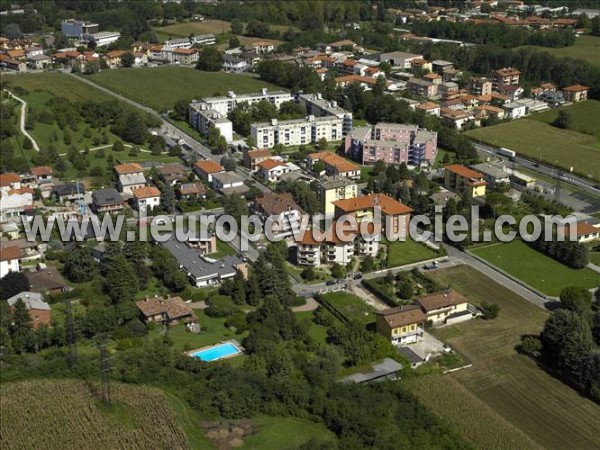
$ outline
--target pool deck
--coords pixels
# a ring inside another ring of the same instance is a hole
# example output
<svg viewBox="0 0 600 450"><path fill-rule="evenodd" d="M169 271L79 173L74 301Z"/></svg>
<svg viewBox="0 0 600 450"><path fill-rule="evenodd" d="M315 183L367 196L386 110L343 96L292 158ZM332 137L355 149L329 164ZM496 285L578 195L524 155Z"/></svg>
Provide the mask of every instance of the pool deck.
<svg viewBox="0 0 600 450"><path fill-rule="evenodd" d="M195 357L194 355L202 351L208 350L225 344L230 344L234 346L238 351L237 353L214 359L210 361L203 361L206 362L211 362L229 359L239 356L244 354L244 349L238 341L234 340L228 340L226 341L222 341L218 343L203 347L184 352L185 355L191 357ZM200 358L196 358L200 360Z"/></svg>

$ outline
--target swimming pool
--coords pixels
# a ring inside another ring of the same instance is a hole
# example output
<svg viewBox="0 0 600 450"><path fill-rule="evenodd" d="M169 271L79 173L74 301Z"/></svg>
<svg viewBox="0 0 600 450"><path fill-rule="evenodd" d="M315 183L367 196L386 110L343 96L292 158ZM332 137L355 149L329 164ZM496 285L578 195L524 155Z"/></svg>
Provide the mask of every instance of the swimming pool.
<svg viewBox="0 0 600 450"><path fill-rule="evenodd" d="M238 346L231 342L227 342L220 344L197 351L188 353L191 356L197 358L203 361L209 362L225 358L236 356L242 353L242 351Z"/></svg>

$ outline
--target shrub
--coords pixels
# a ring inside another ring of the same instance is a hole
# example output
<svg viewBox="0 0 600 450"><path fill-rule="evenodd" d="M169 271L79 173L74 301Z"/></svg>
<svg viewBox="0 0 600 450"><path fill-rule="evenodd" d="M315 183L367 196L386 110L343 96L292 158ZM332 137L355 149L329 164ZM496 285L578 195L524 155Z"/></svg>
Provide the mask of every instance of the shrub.
<svg viewBox="0 0 600 450"><path fill-rule="evenodd" d="M229 317L233 315L238 309L229 296L221 295L215 295L207 302L209 303L208 307L205 311L206 314L211 317Z"/></svg>
<svg viewBox="0 0 600 450"><path fill-rule="evenodd" d="M483 318L486 320L490 320L494 319L498 316L500 309L499 305L494 303L484 302L482 302L480 306L480 310L481 309L483 314Z"/></svg>

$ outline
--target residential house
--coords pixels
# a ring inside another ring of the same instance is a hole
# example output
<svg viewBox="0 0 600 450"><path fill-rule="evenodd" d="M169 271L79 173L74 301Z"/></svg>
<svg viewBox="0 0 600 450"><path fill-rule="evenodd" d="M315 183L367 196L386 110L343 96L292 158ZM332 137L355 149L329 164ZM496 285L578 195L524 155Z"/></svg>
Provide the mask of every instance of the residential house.
<svg viewBox="0 0 600 450"><path fill-rule="evenodd" d="M484 175L479 172L473 170L461 165L453 164L445 167L445 172L444 185L445 187L458 193L468 193L472 198L485 196L487 183L486 183Z"/></svg>
<svg viewBox="0 0 600 450"><path fill-rule="evenodd" d="M437 117L441 116L440 115L440 105L436 103L428 101L420 104L415 108L424 112L428 115L433 115Z"/></svg>
<svg viewBox="0 0 600 450"><path fill-rule="evenodd" d="M178 63L182 65L194 65L198 62L199 58L199 52L195 49L178 48L173 51L173 62Z"/></svg>
<svg viewBox="0 0 600 450"><path fill-rule="evenodd" d="M483 77L473 78L469 79L468 86L468 90L470 94L477 96L486 96L491 95L492 91L493 85L492 81L487 78Z"/></svg>
<svg viewBox="0 0 600 450"><path fill-rule="evenodd" d="M472 318L474 314L469 308L468 300L461 294L453 290L447 290L419 297L416 302L427 316L427 321L430 321L433 325L457 323Z"/></svg>
<svg viewBox="0 0 600 450"><path fill-rule="evenodd" d="M20 216L27 210L31 210L33 207L33 189L29 187L21 187L17 189L2 189L0 192L0 221L3 222L11 218Z"/></svg>
<svg viewBox="0 0 600 450"><path fill-rule="evenodd" d="M212 183L214 175L220 173L224 172L225 170L221 165L211 160L204 160L195 162L193 170L197 174L199 178L209 183Z"/></svg>
<svg viewBox="0 0 600 450"><path fill-rule="evenodd" d="M30 69L37 70L42 70L46 68L52 64L52 57L43 54L38 54L27 57L27 64Z"/></svg>
<svg viewBox="0 0 600 450"><path fill-rule="evenodd" d="M497 187L500 184L506 184L510 183L510 173L504 169L505 168L501 165L490 163L482 163L471 166L473 169L483 174L485 180L491 188Z"/></svg>
<svg viewBox="0 0 600 450"><path fill-rule="evenodd" d="M563 96L566 101L578 102L587 100L588 96L589 87L582 85L577 84L575 85L567 86L562 89Z"/></svg>
<svg viewBox="0 0 600 450"><path fill-rule="evenodd" d="M242 195L248 192L249 188L245 184L243 178L234 172L228 171L212 174L212 182L211 186L217 191L225 195L230 195L235 194Z"/></svg>
<svg viewBox="0 0 600 450"><path fill-rule="evenodd" d="M358 196L358 187L357 182L345 177L337 177L330 179L326 177L317 181L314 186L320 205L320 211L324 213L327 216L333 216L335 212L335 202L342 200L354 198Z"/></svg>
<svg viewBox="0 0 600 450"><path fill-rule="evenodd" d="M180 297L169 297L165 298L161 297L148 298L135 302L142 319L145 323L153 322L163 324L176 324L181 321L192 319L194 318L193 311Z"/></svg>
<svg viewBox="0 0 600 450"><path fill-rule="evenodd" d="M318 152L309 154L307 158L307 162L311 170L315 173L315 164L322 163L324 168L324 171L327 175L335 177L344 177L352 179L359 179L361 171L360 166L345 159L331 152ZM316 175L322 175L321 173Z"/></svg>
<svg viewBox="0 0 600 450"><path fill-rule="evenodd" d="M391 341L395 345L404 345L417 342L423 337L425 321L428 319L419 306L415 305L407 305L398 307L386 309L376 313L376 328L379 333Z"/></svg>
<svg viewBox="0 0 600 450"><path fill-rule="evenodd" d="M518 85L500 85L497 90L500 94L507 96L511 101L515 101L520 98L524 91L522 87Z"/></svg>
<svg viewBox="0 0 600 450"><path fill-rule="evenodd" d="M6 275L11 272L19 272L20 270L19 261L22 256L22 253L20 248L16 246L8 246L0 249L0 278L2 278Z"/></svg>
<svg viewBox="0 0 600 450"><path fill-rule="evenodd" d="M161 193L159 189L155 187L150 186L143 187L132 189L133 199L134 205L136 209L141 212L142 211L148 212L152 210L160 205Z"/></svg>
<svg viewBox="0 0 600 450"><path fill-rule="evenodd" d="M579 222L576 226L576 237L578 242L583 243L592 241L600 239L600 226L595 226L589 223L585 222ZM569 236L569 228L568 225L565 229L565 236Z"/></svg>
<svg viewBox="0 0 600 450"><path fill-rule="evenodd" d="M206 189L202 183L198 182L192 183L184 183L177 185L175 189L175 193L178 199L186 200L197 199L206 197Z"/></svg>
<svg viewBox="0 0 600 450"><path fill-rule="evenodd" d="M504 118L505 113L503 109L490 105L479 105L474 107L474 115L476 119L485 119L490 118L500 120Z"/></svg>
<svg viewBox="0 0 600 450"><path fill-rule="evenodd" d="M472 122L474 122L475 118L473 114L467 111L463 110L456 110L446 107L442 107L440 116L442 121L449 126L459 130L463 128Z"/></svg>
<svg viewBox="0 0 600 450"><path fill-rule="evenodd" d="M351 49L351 51L362 53L365 50L353 41L348 39L344 39L339 41L333 42L329 44L333 52L342 51L347 49Z"/></svg>
<svg viewBox="0 0 600 450"><path fill-rule="evenodd" d="M413 77L408 80L407 85L407 89L411 94L423 97L429 98L433 98L438 95L438 91L439 85L430 81Z"/></svg>
<svg viewBox="0 0 600 450"><path fill-rule="evenodd" d="M52 317L50 305L43 300L42 294L35 292L24 291L6 300L8 304L13 310L18 300L22 300L24 303L27 309L32 322L32 326L35 330L41 326L52 326Z"/></svg>
<svg viewBox="0 0 600 450"><path fill-rule="evenodd" d="M64 204L65 203L75 203L82 202L84 198L86 190L82 183L77 182L75 183L68 183L56 185L52 188L53 195L57 202Z"/></svg>
<svg viewBox="0 0 600 450"><path fill-rule="evenodd" d="M243 49L248 52L259 54L265 54L273 52L275 47L272 42L262 41L257 41L246 44Z"/></svg>
<svg viewBox="0 0 600 450"><path fill-rule="evenodd" d="M247 262L239 256L226 256L218 260L213 259L203 255L199 251L173 239L158 244L168 250L174 258L182 270L188 277L194 287L201 287L217 285L226 279L231 278L239 271L247 278L248 271Z"/></svg>
<svg viewBox="0 0 600 450"><path fill-rule="evenodd" d="M354 217L358 223L363 220L369 220L376 219L377 210L381 215L380 219L380 224L385 230L387 237L393 236L401 239L407 236L410 219L411 208L384 194L372 194L364 196L342 200L335 202L335 218L339 218L346 215Z"/></svg>
<svg viewBox="0 0 600 450"><path fill-rule="evenodd" d="M115 165L114 170L117 176L117 183L119 192L132 194L133 189L138 189L146 186L146 180L144 175L142 166L136 163L124 163L126 164Z"/></svg>
<svg viewBox="0 0 600 450"><path fill-rule="evenodd" d="M252 173L258 170L257 165L262 162L272 157L271 151L267 149L258 149L256 150L248 150L244 152L243 157L243 163L244 167L248 168Z"/></svg>
<svg viewBox="0 0 600 450"><path fill-rule="evenodd" d="M34 178L35 176L35 181L38 186L44 183L51 183L53 178L53 169L48 166L37 166L29 169L29 171Z"/></svg>
<svg viewBox="0 0 600 450"><path fill-rule="evenodd" d="M45 294L45 293L54 294L63 292L68 289L67 283L58 270L54 267L48 267L46 268L40 269L34 272L24 272L30 284L30 290L34 292Z"/></svg>
<svg viewBox="0 0 600 450"><path fill-rule="evenodd" d="M105 61L109 67L113 68L116 67L120 67L122 64L122 58L125 54L130 53L128 50L114 50L106 53L104 56Z"/></svg>
<svg viewBox="0 0 600 450"><path fill-rule="evenodd" d="M291 194L287 192L278 194L278 193L267 192L254 200L253 210L264 220L272 219L272 231L273 235L286 236L291 235L294 229L299 227L300 217L303 211L294 200Z"/></svg>
<svg viewBox="0 0 600 450"><path fill-rule="evenodd" d="M516 119L525 116L527 112L527 106L519 103L509 103L502 106L505 112L505 117L512 119Z"/></svg>
<svg viewBox="0 0 600 450"><path fill-rule="evenodd" d="M551 83L544 83L539 86L531 89L531 95L535 97L548 92L557 92L557 89L555 85Z"/></svg>
<svg viewBox="0 0 600 450"><path fill-rule="evenodd" d="M19 175L13 172L0 173L0 191L4 193L8 192L10 190L17 189L21 188L21 179Z"/></svg>
<svg viewBox="0 0 600 450"><path fill-rule="evenodd" d="M513 85L519 85L520 78L521 72L515 68L510 67L504 68L494 71L492 78L492 88L497 91L500 86Z"/></svg>
<svg viewBox="0 0 600 450"><path fill-rule="evenodd" d="M105 188L94 191L92 194L92 208L95 213L99 214L108 212L112 213L120 211L123 209L125 201L119 192L113 188Z"/></svg>
<svg viewBox="0 0 600 450"><path fill-rule="evenodd" d="M431 60L432 68L433 72L437 73L441 75L446 69L450 69L454 68L454 64L452 62L443 60L433 60L432 62Z"/></svg>
<svg viewBox="0 0 600 450"><path fill-rule="evenodd" d="M458 84L450 81L451 82L443 82L439 85L438 89L438 93L444 98L442 99L449 100L454 99L459 97L459 88Z"/></svg>
<svg viewBox="0 0 600 450"><path fill-rule="evenodd" d="M238 57L234 55L223 55L223 70L227 72L239 73L244 72L248 70L249 66L245 59Z"/></svg>
<svg viewBox="0 0 600 450"><path fill-rule="evenodd" d="M182 164L178 163L169 163L158 168L159 176L161 180L170 185L174 186L180 182L188 178L188 171Z"/></svg>
<svg viewBox="0 0 600 450"><path fill-rule="evenodd" d="M272 159L266 159L257 164L258 171L258 175L265 180L271 182L276 182L280 180L283 175L290 172L292 170L290 168L284 161Z"/></svg>

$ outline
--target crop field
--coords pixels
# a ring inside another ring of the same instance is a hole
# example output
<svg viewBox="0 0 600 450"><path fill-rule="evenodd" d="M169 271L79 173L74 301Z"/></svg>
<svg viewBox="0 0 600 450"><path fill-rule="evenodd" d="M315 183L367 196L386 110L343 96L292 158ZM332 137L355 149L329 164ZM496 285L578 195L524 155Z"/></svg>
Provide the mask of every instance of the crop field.
<svg viewBox="0 0 600 450"><path fill-rule="evenodd" d="M63 448L98 449L136 449L159 448L188 449L190 445L174 414L164 393L154 388L125 385L115 383L111 385L112 406L104 407L83 381L53 380L1 384L0 389L0 421L1 429L0 446L4 449L59 449Z"/></svg>
<svg viewBox="0 0 600 450"><path fill-rule="evenodd" d="M163 27L158 27L153 29L159 34L159 37L165 38L169 36L176 37L187 37L191 34L197 35L206 34L216 34L231 33L230 21L216 20L207 20L202 22L187 22L170 25ZM290 27L269 24L269 26L272 30L281 31L285 31ZM269 39L260 39L264 41Z"/></svg>
<svg viewBox="0 0 600 450"><path fill-rule="evenodd" d="M600 138L575 131L560 129L538 120L530 118L525 118L492 126L466 131L467 135L474 140L498 147L504 147L514 150L519 154L528 157L533 160L539 160L569 170L572 166L576 173L600 180Z"/></svg>
<svg viewBox="0 0 600 450"><path fill-rule="evenodd" d="M597 119L600 117L600 101L596 100L589 100L584 102L575 103L562 109L571 112L572 116L572 125L569 129L582 133L594 135L600 139L600 120ZM550 124L557 118L560 110L559 108L555 108L539 113L533 114L531 118Z"/></svg>
<svg viewBox="0 0 600 450"><path fill-rule="evenodd" d="M192 68L167 66L152 68L140 68L128 70L109 70L93 75L89 79L115 92L159 111L171 109L177 100L199 98L216 94L225 95L232 90L239 94L258 91L263 88L278 90L278 87L261 81L248 75L229 74L218 72L205 72L196 70Z"/></svg>
<svg viewBox="0 0 600 450"><path fill-rule="evenodd" d="M496 266L525 282L531 286L549 295L558 296L564 286L575 285L590 288L597 287L600 283L600 274L587 268L581 269L574 269L564 265L549 257L533 249L519 239L509 243L495 244L476 248L471 251Z"/></svg>
<svg viewBox="0 0 600 450"><path fill-rule="evenodd" d="M375 321L375 315L373 309L357 296L343 291L330 293L323 296L326 300L342 314L349 319L357 321L357 322L367 324Z"/></svg>
<svg viewBox="0 0 600 450"><path fill-rule="evenodd" d="M556 48L533 46L527 46L531 48L545 51L555 56L577 58L586 60L597 67L600 67L600 58L597 57L600 53L600 37L585 35L577 37L574 46Z"/></svg>
<svg viewBox="0 0 600 450"><path fill-rule="evenodd" d="M404 380L403 385L437 416L445 419L478 448L492 449L496 448L501 449L518 448L522 450L531 449L541 449L542 447L516 427L475 396L451 376L427 375Z"/></svg>
<svg viewBox="0 0 600 450"><path fill-rule="evenodd" d="M532 360L517 353L515 348L523 334L538 334L548 316L547 312L535 306L472 268L463 265L437 271L431 275L437 281L449 285L469 298L471 303L480 304L483 300L500 305L500 315L492 321L473 320L435 331L436 336L449 344L472 361L473 367L444 376L444 380L452 379L541 446L548 449L586 449L597 448L600 444L597 420L600 415L600 406L582 397L575 391L543 370ZM439 407L436 412L450 421L452 412ZM476 429L486 426L485 414L480 414L481 423L473 424ZM491 447L478 445L479 448L509 448L497 444ZM453 382L445 385L448 390L453 389Z"/></svg>

